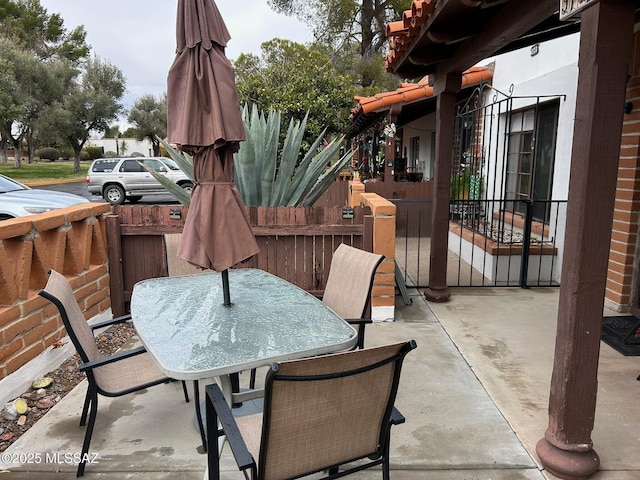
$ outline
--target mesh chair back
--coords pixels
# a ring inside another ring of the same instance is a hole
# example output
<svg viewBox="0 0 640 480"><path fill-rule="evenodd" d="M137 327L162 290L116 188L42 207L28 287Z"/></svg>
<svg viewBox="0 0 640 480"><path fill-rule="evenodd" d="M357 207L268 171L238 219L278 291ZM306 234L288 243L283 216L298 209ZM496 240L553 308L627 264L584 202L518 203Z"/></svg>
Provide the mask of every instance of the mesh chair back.
<svg viewBox="0 0 640 480"><path fill-rule="evenodd" d="M77 302L71 286L65 277L56 271L51 270L47 284L40 293L44 297L48 299L57 306L66 329L75 347L83 362L95 360L102 356L97 347L92 329L88 324Z"/></svg>
<svg viewBox="0 0 640 480"><path fill-rule="evenodd" d="M182 234L165 234L164 237L168 274L170 276L186 275L191 274L202 273L203 269L191 264L177 255L180 239Z"/></svg>
<svg viewBox="0 0 640 480"><path fill-rule="evenodd" d="M402 361L407 352L416 346L414 342L410 342L283 363L274 367L267 376L259 467L260 478L269 479L290 478L356 459L381 455L387 441L388 424L395 399Z"/></svg>
<svg viewBox="0 0 640 480"><path fill-rule="evenodd" d="M93 330L87 322L75 298L72 287L65 277L52 269L47 284L39 294L54 303L59 311L66 329L83 363L99 359L103 357L98 348L95 339ZM115 396L129 392L139 390L141 386L149 386L166 381L166 377L161 373L150 356L146 353L100 366L87 371L87 376L90 383L94 382L102 395Z"/></svg>
<svg viewBox="0 0 640 480"><path fill-rule="evenodd" d="M344 319L355 319L364 317L370 296L375 272L378 266L384 259L383 255L374 254L342 243L334 253L322 301Z"/></svg>

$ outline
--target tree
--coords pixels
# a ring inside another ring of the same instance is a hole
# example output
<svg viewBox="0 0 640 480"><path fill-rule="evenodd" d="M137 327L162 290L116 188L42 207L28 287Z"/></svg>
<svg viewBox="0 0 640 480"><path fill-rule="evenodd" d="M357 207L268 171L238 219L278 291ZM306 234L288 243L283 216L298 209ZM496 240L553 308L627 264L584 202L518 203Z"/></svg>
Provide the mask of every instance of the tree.
<svg viewBox="0 0 640 480"><path fill-rule="evenodd" d="M23 142L27 142L31 162L38 138L38 125L41 113L62 97L70 81L78 72L74 70L88 54L90 47L85 43L86 35L83 27L78 27L70 32L66 31L61 17L57 14L49 15L38 0L0 0L0 64L0 89L3 93L0 99L0 162L7 162L6 148L10 144L20 153ZM20 155L16 154L16 166L20 166ZM40 128L40 132L49 134L48 130Z"/></svg>
<svg viewBox="0 0 640 480"><path fill-rule="evenodd" d="M74 170L77 174L80 170L80 153L91 132L104 132L123 110L122 99L124 95L126 82L123 74L118 68L106 61L95 58L87 61L81 80L73 84L64 99L47 112L56 123L59 131L73 149L75 156Z"/></svg>
<svg viewBox="0 0 640 480"><path fill-rule="evenodd" d="M243 104L256 105L261 112L275 110L281 112L283 124L288 124L292 118L303 118L310 111L309 119L306 128L307 138L314 139L327 127L327 137L332 137L343 133L348 125L348 113L352 107L355 90L351 79L335 70L324 48L317 45L305 46L301 44L281 39L275 39L261 44L261 57L251 54L241 54L234 63L239 100Z"/></svg>
<svg viewBox="0 0 640 480"><path fill-rule="evenodd" d="M128 119L135 129L135 138L140 141L148 138L152 143L154 156L160 156L160 143L157 137L165 138L167 134L167 98L165 92L158 100L151 94L144 95L135 101L130 111Z"/></svg>
<svg viewBox="0 0 640 480"><path fill-rule="evenodd" d="M13 94L18 90L18 86L13 67L13 63L6 56L7 52L4 45L0 39L0 72L0 112L5 112L0 114L0 125L5 123L8 112L11 112L14 107L14 98ZM7 156L8 138L2 132L2 128L0 128L0 163L7 163Z"/></svg>
<svg viewBox="0 0 640 480"><path fill-rule="evenodd" d="M20 167L21 163L20 153L25 139L29 146L29 158L32 158L34 149L33 136L36 130L40 115L64 94L69 81L75 73L66 61L55 61L45 62L4 38L0 38L0 90L4 93L0 94L0 133L5 142L14 148L16 167ZM6 160L6 150L2 151Z"/></svg>
<svg viewBox="0 0 640 480"><path fill-rule="evenodd" d="M116 124L114 124L110 126L104 131L103 138L119 138L123 136L120 129L120 125Z"/></svg>
<svg viewBox="0 0 640 480"><path fill-rule="evenodd" d="M78 64L88 56L90 48L86 43L86 33L83 26L79 26L70 31L65 30L63 18L57 13L49 15L46 9L42 7L39 0L0 0L0 36L10 39L13 43L33 53L40 59L47 60L54 58L63 58Z"/></svg>
<svg viewBox="0 0 640 480"><path fill-rule="evenodd" d="M332 47L334 52L333 58L337 67L341 64L349 68L342 73L357 71L358 84L364 89L378 86L387 83L390 76L385 74L383 58L386 36L386 24L391 21L400 19L403 11L411 8L411 0L324 0L320 2L310 3L304 0L269 0L269 5L278 12L297 17L311 26L316 41Z"/></svg>

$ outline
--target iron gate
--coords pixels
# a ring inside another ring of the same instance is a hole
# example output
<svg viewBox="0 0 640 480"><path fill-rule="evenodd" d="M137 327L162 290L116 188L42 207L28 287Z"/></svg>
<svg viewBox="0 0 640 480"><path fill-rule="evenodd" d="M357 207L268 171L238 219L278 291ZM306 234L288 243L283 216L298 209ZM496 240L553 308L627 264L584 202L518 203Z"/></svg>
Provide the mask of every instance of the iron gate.
<svg viewBox="0 0 640 480"><path fill-rule="evenodd" d="M486 85L480 85L458 111L455 121L452 172L450 183L450 213L448 273L447 282L449 286L559 286L567 200L552 199L557 123L561 95L515 97L501 92ZM396 260L400 274L408 287L428 287L432 200L408 200L394 199L397 209Z"/></svg>

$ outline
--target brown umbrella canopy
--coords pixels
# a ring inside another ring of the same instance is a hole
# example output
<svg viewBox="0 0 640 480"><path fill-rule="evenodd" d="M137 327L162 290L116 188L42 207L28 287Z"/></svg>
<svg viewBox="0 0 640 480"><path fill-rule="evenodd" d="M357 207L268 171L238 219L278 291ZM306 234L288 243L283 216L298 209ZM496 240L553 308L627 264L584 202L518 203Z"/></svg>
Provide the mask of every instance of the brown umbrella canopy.
<svg viewBox="0 0 640 480"><path fill-rule="evenodd" d="M221 271L257 253L259 249L252 232L241 197L234 184L233 154L245 136L232 65L223 52L230 36L213 0L179 0L177 20L177 54L168 76L168 140L194 156L194 174L196 182L178 251L179 256L200 267Z"/></svg>

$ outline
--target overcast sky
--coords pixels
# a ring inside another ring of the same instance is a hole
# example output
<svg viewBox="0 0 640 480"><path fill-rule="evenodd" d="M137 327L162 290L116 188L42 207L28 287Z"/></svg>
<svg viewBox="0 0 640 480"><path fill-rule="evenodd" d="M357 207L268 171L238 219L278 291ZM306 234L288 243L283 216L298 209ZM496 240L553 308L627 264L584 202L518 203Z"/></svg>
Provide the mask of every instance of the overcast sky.
<svg viewBox="0 0 640 480"><path fill-rule="evenodd" d="M166 77L175 55L175 27L177 0L40 0L41 5L50 13L60 13L68 31L79 25L84 25L87 35L87 43L92 46L92 53L100 58L108 60L122 71L127 81L127 92L124 101L128 109L135 99L145 94L159 95L166 90ZM216 2L231 36L226 53L228 58L235 59L242 53L260 53L260 44L277 37L303 43L311 41L311 34L306 25L293 18L274 13L267 4L267 0L217 0Z"/></svg>

